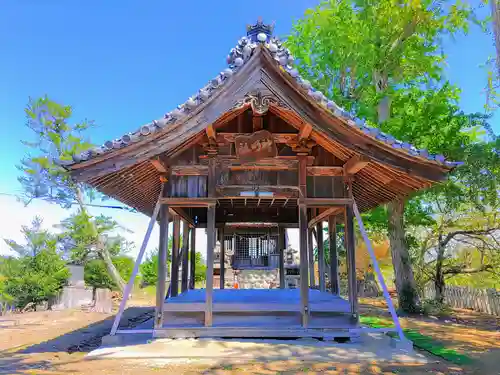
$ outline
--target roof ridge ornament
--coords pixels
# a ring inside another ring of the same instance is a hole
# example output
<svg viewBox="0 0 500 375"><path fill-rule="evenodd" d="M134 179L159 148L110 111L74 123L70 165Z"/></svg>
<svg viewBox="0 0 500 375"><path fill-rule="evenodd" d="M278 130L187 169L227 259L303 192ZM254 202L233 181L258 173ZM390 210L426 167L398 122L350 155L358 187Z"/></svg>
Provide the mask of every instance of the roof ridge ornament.
<svg viewBox="0 0 500 375"><path fill-rule="evenodd" d="M274 29L274 23L267 25L263 23L262 17L258 17L256 25L247 25L247 37L253 42L261 42L261 43L269 41L273 33Z"/></svg>

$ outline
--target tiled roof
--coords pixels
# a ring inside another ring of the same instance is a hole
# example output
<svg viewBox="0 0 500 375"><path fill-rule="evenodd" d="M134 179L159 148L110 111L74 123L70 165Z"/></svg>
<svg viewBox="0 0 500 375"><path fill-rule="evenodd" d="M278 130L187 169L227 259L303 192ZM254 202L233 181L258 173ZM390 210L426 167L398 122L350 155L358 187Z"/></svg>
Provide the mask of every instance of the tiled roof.
<svg viewBox="0 0 500 375"><path fill-rule="evenodd" d="M414 157L420 157L450 167L456 166L462 163L446 161L444 155L433 155L424 149L417 149L409 143L400 141L376 128L368 126L364 120L355 117L328 98L320 91L314 89L309 81L301 77L298 71L294 66L294 59L290 52L277 37L271 36L273 27L265 25L260 21L255 25L247 27L247 36L240 38L237 45L231 49L227 58L227 67L202 88L183 103L164 115L164 117L142 126L132 133L128 133L117 139L106 141L103 145L73 156L73 162L66 161L62 164L68 165L91 159L96 156L122 148L139 141L163 129L187 116L198 106L210 99L212 95L223 87L227 81L231 79L251 57L257 47L261 46L267 48L277 62L301 87L313 99L328 110L335 116L343 120L352 127L360 130L366 135L385 143L395 149L399 149Z"/></svg>

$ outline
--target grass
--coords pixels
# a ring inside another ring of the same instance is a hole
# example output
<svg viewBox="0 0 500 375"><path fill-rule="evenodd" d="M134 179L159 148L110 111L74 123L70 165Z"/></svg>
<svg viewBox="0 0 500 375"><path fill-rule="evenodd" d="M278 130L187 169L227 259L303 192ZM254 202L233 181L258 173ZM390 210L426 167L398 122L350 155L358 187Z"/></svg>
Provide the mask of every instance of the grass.
<svg viewBox="0 0 500 375"><path fill-rule="evenodd" d="M465 354L462 354L452 349L446 348L442 342L436 340L429 336L424 335L415 330L409 329L404 329L405 336L418 348L429 352L448 361L458 365L469 364L473 364L473 359ZM390 328L394 327L393 322L385 319L369 316L360 316L360 323L373 328ZM395 336L398 334L392 332L388 335Z"/></svg>

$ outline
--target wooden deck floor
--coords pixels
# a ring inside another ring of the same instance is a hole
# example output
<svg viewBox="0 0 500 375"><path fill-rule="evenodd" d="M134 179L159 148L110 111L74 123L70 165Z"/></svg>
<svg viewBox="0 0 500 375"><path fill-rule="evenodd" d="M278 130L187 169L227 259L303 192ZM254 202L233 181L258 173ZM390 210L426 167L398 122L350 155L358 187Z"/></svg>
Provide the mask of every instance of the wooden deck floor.
<svg viewBox="0 0 500 375"><path fill-rule="evenodd" d="M309 290L310 308L309 326L305 329L301 324L302 318L300 300L300 290L296 289L214 289L213 294L213 322L211 327L204 327L205 297L205 289L191 290L176 297L170 298L165 302L165 311L163 328L154 332L157 337L300 337L350 336L350 330L358 328L358 322L351 317L349 302L341 297L316 290Z"/></svg>
<svg viewBox="0 0 500 375"><path fill-rule="evenodd" d="M213 312L301 312L300 299L300 289L214 289L213 294ZM317 290L309 290L309 307L311 312L326 312L349 313L350 309L349 302L341 297ZM165 311L182 311L187 312L204 311L205 307L205 289L199 289L197 290L190 290L176 297L170 298L165 302Z"/></svg>

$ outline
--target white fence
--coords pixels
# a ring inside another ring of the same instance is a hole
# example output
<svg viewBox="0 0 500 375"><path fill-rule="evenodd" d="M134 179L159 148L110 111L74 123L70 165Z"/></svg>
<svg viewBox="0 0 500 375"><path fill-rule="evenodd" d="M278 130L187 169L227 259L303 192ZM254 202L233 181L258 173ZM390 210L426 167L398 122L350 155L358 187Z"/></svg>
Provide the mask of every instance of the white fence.
<svg viewBox="0 0 500 375"><path fill-rule="evenodd" d="M500 316L500 291L493 289L479 289L467 287L455 286L446 286L444 296L445 303L446 303L455 308L470 309L479 312ZM433 285L428 285L425 290L425 298L433 298L435 294Z"/></svg>

